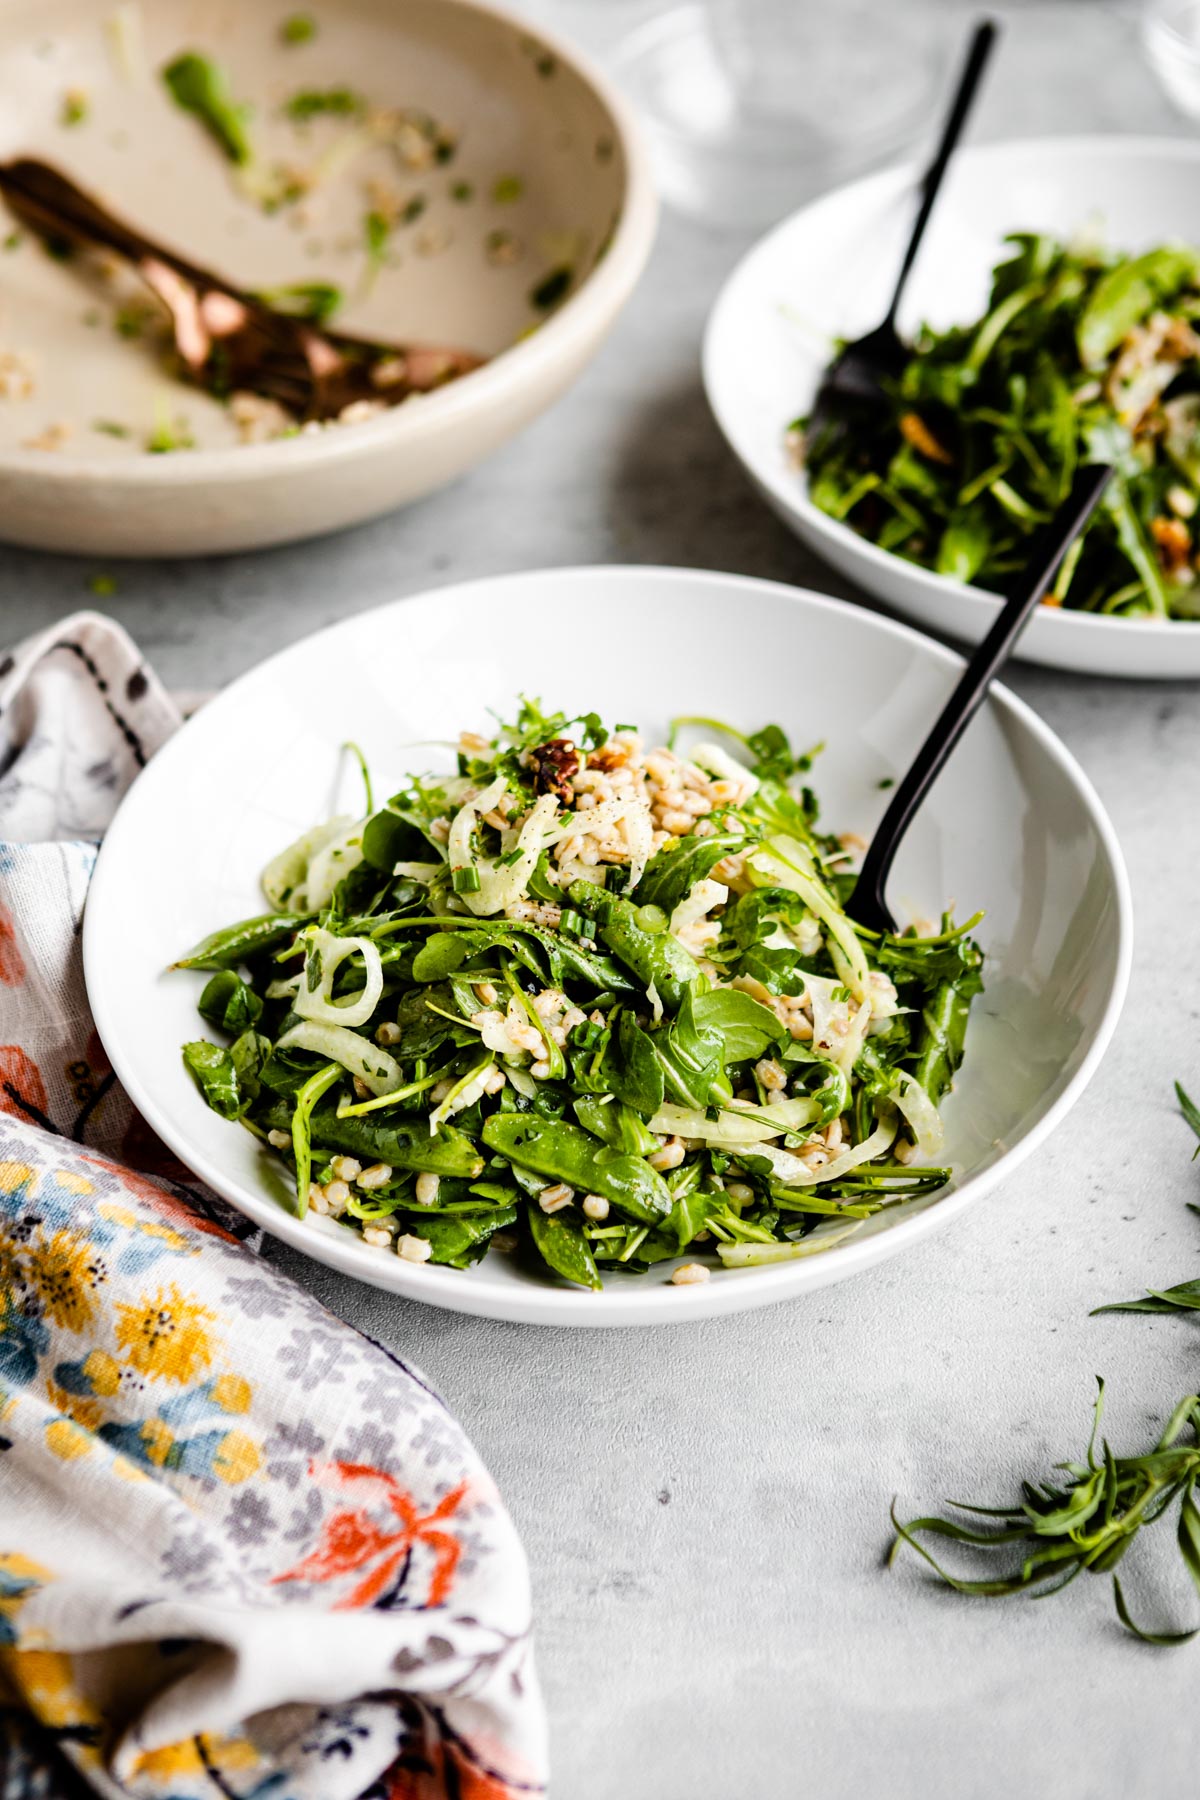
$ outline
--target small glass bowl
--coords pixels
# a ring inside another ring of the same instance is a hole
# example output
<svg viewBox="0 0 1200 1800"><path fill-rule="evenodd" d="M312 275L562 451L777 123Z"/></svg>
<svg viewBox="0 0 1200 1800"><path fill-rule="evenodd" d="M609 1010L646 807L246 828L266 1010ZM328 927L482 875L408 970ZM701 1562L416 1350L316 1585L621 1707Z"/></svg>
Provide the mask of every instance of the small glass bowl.
<svg viewBox="0 0 1200 1800"><path fill-rule="evenodd" d="M1142 12L1141 35L1145 56L1164 91L1179 110L1189 118L1200 118L1200 0L1147 0Z"/></svg>

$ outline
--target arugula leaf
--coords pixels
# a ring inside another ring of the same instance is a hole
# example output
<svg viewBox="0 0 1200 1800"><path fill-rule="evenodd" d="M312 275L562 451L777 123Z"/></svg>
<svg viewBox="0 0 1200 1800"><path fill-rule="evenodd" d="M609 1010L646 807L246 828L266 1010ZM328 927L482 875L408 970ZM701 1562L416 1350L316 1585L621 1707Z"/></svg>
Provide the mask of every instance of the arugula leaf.
<svg viewBox="0 0 1200 1800"><path fill-rule="evenodd" d="M635 892L638 903L657 905L669 916L699 880L704 879L724 856L743 847L744 836L718 833L710 837L675 840L679 847L671 851L660 850L650 859Z"/></svg>

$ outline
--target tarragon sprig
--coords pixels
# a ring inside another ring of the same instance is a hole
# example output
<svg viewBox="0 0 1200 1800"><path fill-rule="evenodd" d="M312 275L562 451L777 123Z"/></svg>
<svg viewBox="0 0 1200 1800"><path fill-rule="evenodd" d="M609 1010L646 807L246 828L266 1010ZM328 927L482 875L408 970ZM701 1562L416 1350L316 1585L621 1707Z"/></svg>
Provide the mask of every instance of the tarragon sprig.
<svg viewBox="0 0 1200 1800"><path fill-rule="evenodd" d="M902 1523L893 1504L891 1515L896 1534L888 1560L892 1564L903 1544L909 1545L958 1593L994 1598L1025 1592L1037 1597L1060 1591L1084 1571L1101 1574L1113 1571L1143 1527L1157 1521L1180 1499L1177 1541L1186 1569L1200 1594L1200 1511L1195 1490L1200 1477L1200 1396L1188 1395L1174 1410L1152 1452L1143 1456L1117 1457L1106 1440L1097 1455L1097 1439L1103 1410L1104 1382L1100 1381L1085 1462L1056 1465L1069 1478L1064 1482L1022 1483L1022 1500L1009 1507L991 1508L951 1501L955 1510L996 1521L984 1529L934 1515ZM1021 1546L1022 1560L995 1578L969 1579L948 1572L918 1538L919 1533L948 1538L1002 1556L1009 1546ZM1181 1645L1200 1633L1200 1626L1176 1632L1151 1632L1132 1619L1118 1577L1113 1573L1114 1601L1120 1622L1142 1641L1161 1646Z"/></svg>
<svg viewBox="0 0 1200 1800"><path fill-rule="evenodd" d="M1143 1297L1123 1302L1107 1304L1093 1310L1095 1314L1113 1312L1165 1314L1200 1310L1200 1277L1179 1283L1165 1290L1147 1289ZM1200 1155L1200 1110L1190 1098L1180 1083L1176 1080L1175 1089L1182 1115L1198 1140L1193 1160ZM1190 1209L1200 1214L1200 1207L1190 1203Z"/></svg>
<svg viewBox="0 0 1200 1800"><path fill-rule="evenodd" d="M964 1594L995 1598L1025 1592L1037 1597L1060 1591L1080 1574L1112 1572L1143 1527L1157 1521L1180 1499L1177 1541L1187 1572L1200 1593L1200 1511L1195 1490L1200 1479L1200 1397L1191 1394L1178 1403L1154 1449L1145 1456L1116 1458L1106 1440L1099 1459L1095 1449L1103 1410L1104 1382L1100 1380L1086 1462L1056 1465L1070 1478L1064 1483L1022 1484L1023 1500L1007 1508L990 1508L952 1501L954 1509L997 1521L986 1529L973 1528L949 1517L928 1516L902 1523L892 1506L891 1517L896 1533L888 1558L890 1566L905 1542L917 1552L947 1585ZM943 1536L992 1554L1016 1544L1026 1548L1022 1562L995 1579L966 1579L947 1572L915 1534ZM1200 1278L1163 1290L1148 1290L1144 1298L1100 1307L1096 1311L1169 1313L1200 1310ZM1177 1632L1149 1632L1132 1620L1118 1577L1113 1573L1114 1599L1119 1620L1131 1633L1151 1645L1178 1646L1200 1634L1200 1626ZM1175 1090L1183 1116L1200 1143L1200 1111L1178 1081Z"/></svg>

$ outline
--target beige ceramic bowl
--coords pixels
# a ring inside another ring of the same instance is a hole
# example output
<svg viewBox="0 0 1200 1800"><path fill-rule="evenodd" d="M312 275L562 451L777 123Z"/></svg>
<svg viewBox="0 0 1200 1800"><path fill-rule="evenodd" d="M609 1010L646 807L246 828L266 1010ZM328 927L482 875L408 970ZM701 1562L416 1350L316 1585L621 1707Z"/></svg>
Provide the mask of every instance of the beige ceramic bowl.
<svg viewBox="0 0 1200 1800"><path fill-rule="evenodd" d="M374 337L461 345L495 359L460 381L374 418L256 444L241 441L230 408L166 376L131 289L119 274L57 262L27 235L10 248L10 221L0 212L0 539L36 548L128 555L186 555L266 546L332 530L403 504L449 481L499 446L554 401L594 353L635 285L652 243L656 208L644 153L624 104L575 53L477 0L140 0L0 0L0 157L31 153L50 160L151 234L252 290L299 282L330 281L348 298L337 323ZM330 171L309 197L268 212L240 187L234 170L194 118L174 105L159 71L182 50L198 50L223 65L236 100L248 102L260 167ZM329 114L298 126L283 111L295 94L343 88L372 106L428 114L456 146L450 161L415 167L387 143L358 150L355 119ZM373 280L364 243L367 211L397 217ZM151 455L146 446L163 423L195 447ZM285 43L284 22L301 13L316 25L307 42ZM563 286L566 297L548 307L544 284Z"/></svg>

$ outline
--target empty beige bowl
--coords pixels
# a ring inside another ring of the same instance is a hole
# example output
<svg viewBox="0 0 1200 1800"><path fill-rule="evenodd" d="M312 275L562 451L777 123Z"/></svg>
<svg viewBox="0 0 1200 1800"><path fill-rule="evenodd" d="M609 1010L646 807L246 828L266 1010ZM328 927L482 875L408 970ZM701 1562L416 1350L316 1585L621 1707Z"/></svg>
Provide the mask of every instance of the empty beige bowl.
<svg viewBox="0 0 1200 1800"><path fill-rule="evenodd" d="M624 104L574 52L477 0L10 0L0 0L0 158L32 153L51 162L150 235L255 292L322 282L344 297L335 325L381 340L453 344L493 359L458 381L375 416L252 441L280 426L251 403L225 404L171 377L161 351L161 321L123 270L93 256L62 262L0 212L0 539L34 548L121 555L185 555L255 548L323 533L376 515L438 488L486 456L554 402L599 346L637 281L651 246L657 210L644 152ZM234 166L199 120L173 101L161 69L185 50L219 62L234 101L245 106L255 159L249 173Z"/></svg>

